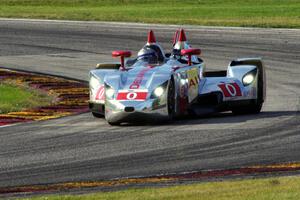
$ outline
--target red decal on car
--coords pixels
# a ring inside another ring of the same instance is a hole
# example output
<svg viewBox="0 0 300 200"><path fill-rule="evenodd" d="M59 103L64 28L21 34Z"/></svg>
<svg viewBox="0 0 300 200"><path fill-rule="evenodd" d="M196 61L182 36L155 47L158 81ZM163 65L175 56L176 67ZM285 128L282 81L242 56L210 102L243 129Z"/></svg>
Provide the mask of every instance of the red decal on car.
<svg viewBox="0 0 300 200"><path fill-rule="evenodd" d="M130 86L129 88L132 89L137 89L139 88L142 81L146 72L152 68L153 67L148 67L144 69L139 72L136 78Z"/></svg>
<svg viewBox="0 0 300 200"><path fill-rule="evenodd" d="M130 100L141 101L146 100L147 96L147 92L145 91L136 91L138 92L132 91L120 91L118 94L116 99L119 100Z"/></svg>
<svg viewBox="0 0 300 200"><path fill-rule="evenodd" d="M238 84L236 83L223 83L218 85L219 87L222 91L225 97L231 97L242 96L241 90Z"/></svg>
<svg viewBox="0 0 300 200"><path fill-rule="evenodd" d="M105 92L105 89L103 85L101 86L100 87L97 92L96 95L95 99L98 100L104 100L105 98L105 94L104 96Z"/></svg>

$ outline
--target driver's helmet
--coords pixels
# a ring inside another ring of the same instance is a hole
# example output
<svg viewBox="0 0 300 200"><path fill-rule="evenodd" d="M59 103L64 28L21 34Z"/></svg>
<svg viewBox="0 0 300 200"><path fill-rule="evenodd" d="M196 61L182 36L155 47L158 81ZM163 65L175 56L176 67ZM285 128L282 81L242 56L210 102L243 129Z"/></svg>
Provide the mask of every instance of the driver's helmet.
<svg viewBox="0 0 300 200"><path fill-rule="evenodd" d="M151 48L147 46L145 46L138 52L137 59L137 60L141 60L146 62L150 64L154 64L158 63L158 55L156 51Z"/></svg>

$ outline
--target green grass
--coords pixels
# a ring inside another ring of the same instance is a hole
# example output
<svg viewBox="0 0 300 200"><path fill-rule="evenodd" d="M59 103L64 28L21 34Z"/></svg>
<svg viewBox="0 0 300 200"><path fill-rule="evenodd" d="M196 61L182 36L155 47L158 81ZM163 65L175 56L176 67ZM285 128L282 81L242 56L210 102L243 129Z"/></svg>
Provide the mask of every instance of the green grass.
<svg viewBox="0 0 300 200"><path fill-rule="evenodd" d="M123 21L152 23L175 24L216 25L225 26L262 27L300 28L300 0L197 0L189 0L185 1L179 0L152 0L115 0L111 1L107 0L0 0L0 17L40 18L45 19L93 20L108 21Z"/></svg>
<svg viewBox="0 0 300 200"><path fill-rule="evenodd" d="M0 83L0 114L4 114L9 112L20 111L24 109L32 108L44 105L48 105L51 102L52 98L47 96L46 93L41 92L28 88L24 86L18 86L10 82L11 83Z"/></svg>
<svg viewBox="0 0 300 200"><path fill-rule="evenodd" d="M114 192L106 192L83 195L55 195L27 198L31 200L77 200L102 200L106 199L113 200L140 200L195 200L193 199L202 200L284 200L300 200L300 177L295 176L293 177L267 178L268 179L254 179L234 181L214 182L195 184L180 186L176 186L164 188L131 189Z"/></svg>

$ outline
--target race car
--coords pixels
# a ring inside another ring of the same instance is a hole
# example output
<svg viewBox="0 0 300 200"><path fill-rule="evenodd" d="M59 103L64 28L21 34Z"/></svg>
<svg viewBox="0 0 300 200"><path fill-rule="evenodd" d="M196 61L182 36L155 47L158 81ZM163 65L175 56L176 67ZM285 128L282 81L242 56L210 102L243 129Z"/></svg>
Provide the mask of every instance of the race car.
<svg viewBox="0 0 300 200"><path fill-rule="evenodd" d="M111 52L113 57L120 57L120 62L112 63L98 63L96 69L90 71L89 80L90 95L89 106L94 117L104 117L110 125L118 125L124 122L134 122L143 120L147 118L151 120L173 119L188 115L199 116L217 112L231 111L235 114L242 114L259 113L265 100L266 86L265 69L261 58L243 58L231 61L227 69L222 71L206 71L204 62L199 56L201 53L201 49L193 48L187 42L185 33L183 29L175 31L173 45L171 53L165 54L162 48L156 41L153 31L149 30L148 41L138 53L136 57L131 59L131 52L119 50Z"/></svg>

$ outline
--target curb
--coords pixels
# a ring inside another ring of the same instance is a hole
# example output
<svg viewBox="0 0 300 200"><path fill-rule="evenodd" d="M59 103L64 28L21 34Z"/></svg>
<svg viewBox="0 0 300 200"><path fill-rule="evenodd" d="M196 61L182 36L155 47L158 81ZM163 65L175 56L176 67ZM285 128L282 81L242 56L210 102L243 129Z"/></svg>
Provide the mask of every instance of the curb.
<svg viewBox="0 0 300 200"><path fill-rule="evenodd" d="M5 114L0 114L0 127L22 122L38 121L51 119L77 114L84 113L89 111L88 105L89 93L87 82L69 78L58 76L49 75L41 73L35 73L22 70L12 70L4 67L0 67L0 80L12 80L16 81L21 85L25 84L34 89L45 91L50 96L55 96L55 99L53 103L47 106L43 106L31 109L27 109L17 112L12 112Z"/></svg>

